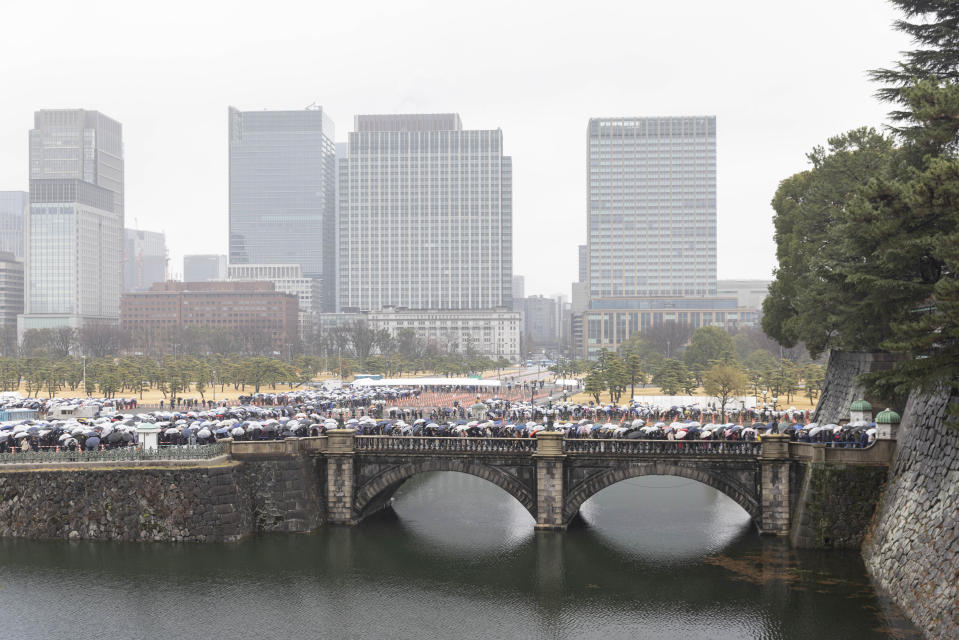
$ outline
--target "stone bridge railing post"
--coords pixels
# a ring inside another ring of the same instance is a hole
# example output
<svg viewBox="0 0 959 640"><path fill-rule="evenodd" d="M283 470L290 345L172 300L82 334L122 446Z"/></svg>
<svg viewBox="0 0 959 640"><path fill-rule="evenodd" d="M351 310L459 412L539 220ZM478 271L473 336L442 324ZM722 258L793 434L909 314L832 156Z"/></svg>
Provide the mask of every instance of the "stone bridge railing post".
<svg viewBox="0 0 959 640"><path fill-rule="evenodd" d="M564 433L560 432L541 431L536 434L536 452L534 456L536 464L536 529L564 529L566 524L563 517L565 497L564 474L565 456L563 446Z"/></svg>
<svg viewBox="0 0 959 640"><path fill-rule="evenodd" d="M327 430L327 449L326 453L327 469L327 521L332 524L340 524L349 525L356 524L353 512L355 430L348 429Z"/></svg>
<svg viewBox="0 0 959 640"><path fill-rule="evenodd" d="M762 452L759 460L761 469L761 520L759 524L760 533L770 535L788 535L791 523L790 500L790 476L789 437L781 434L762 435Z"/></svg>

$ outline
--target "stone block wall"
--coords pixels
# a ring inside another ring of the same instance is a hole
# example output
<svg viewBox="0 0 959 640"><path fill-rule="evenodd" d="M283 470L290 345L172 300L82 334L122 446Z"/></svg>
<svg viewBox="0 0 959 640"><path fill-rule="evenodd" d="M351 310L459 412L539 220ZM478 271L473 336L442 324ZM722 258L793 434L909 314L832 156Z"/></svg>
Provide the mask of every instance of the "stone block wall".
<svg viewBox="0 0 959 640"><path fill-rule="evenodd" d="M49 469L38 467L19 470L0 470L0 537L203 542L234 541L257 531L307 532L321 525L324 519L325 479L318 468L323 462L303 456L284 456L275 458L192 467L132 467Z"/></svg>
<svg viewBox="0 0 959 640"><path fill-rule="evenodd" d="M564 461L562 455L536 458L536 528L543 529L565 529L564 510L565 495L564 488Z"/></svg>
<svg viewBox="0 0 959 640"><path fill-rule="evenodd" d="M822 463L796 463L806 468L795 510L790 537L795 546L807 548L842 548L859 549L872 520L888 471L886 466L865 466Z"/></svg>
<svg viewBox="0 0 959 640"><path fill-rule="evenodd" d="M297 456L285 456L270 460L250 460L243 464L245 479L251 493L250 499L253 530L260 532L307 532L319 527L325 519L325 497L318 481L320 475L319 460Z"/></svg>
<svg viewBox="0 0 959 640"><path fill-rule="evenodd" d="M328 454L326 462L326 505L328 522L332 524L342 524L349 525L354 524L355 517L353 511L354 473L354 454L348 453L346 454Z"/></svg>
<svg viewBox="0 0 959 640"><path fill-rule="evenodd" d="M812 419L822 424L837 423L840 419L849 419L849 407L855 400L866 399L873 405L874 414L883 409L888 404L884 399L866 396L863 386L857 380L861 374L887 370L897 361L898 356L886 353L831 351L829 357L827 369L822 391Z"/></svg>
<svg viewBox="0 0 959 640"><path fill-rule="evenodd" d="M762 508L759 526L761 533L771 535L788 535L791 514L790 507L790 462L786 460L761 460L761 492Z"/></svg>
<svg viewBox="0 0 959 640"><path fill-rule="evenodd" d="M11 537L158 541L230 541L238 539L251 531L250 495L240 465L233 463L203 468L121 468L78 470L25 470L0 473L0 536Z"/></svg>
<svg viewBox="0 0 959 640"><path fill-rule="evenodd" d="M877 585L887 593L928 637L942 640L959 638L959 432L947 425L949 405L959 405L959 400L945 392L926 394L915 392L910 397L903 413L896 458L871 531L862 548L867 568Z"/></svg>

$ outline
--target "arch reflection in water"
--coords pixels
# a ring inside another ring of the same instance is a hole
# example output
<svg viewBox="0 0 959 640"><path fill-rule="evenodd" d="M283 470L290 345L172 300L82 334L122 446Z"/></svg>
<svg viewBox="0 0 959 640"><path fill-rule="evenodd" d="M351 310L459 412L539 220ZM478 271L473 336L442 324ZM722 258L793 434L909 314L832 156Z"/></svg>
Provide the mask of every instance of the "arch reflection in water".
<svg viewBox="0 0 959 640"><path fill-rule="evenodd" d="M580 509L581 519L595 535L621 552L638 560L671 563L684 563L717 553L741 538L758 535L752 527L750 515L738 504L718 491L694 480L671 476L643 476L622 481L604 489L585 502Z"/></svg>
<svg viewBox="0 0 959 640"><path fill-rule="evenodd" d="M489 482L466 474L454 472L430 472L412 476L395 492L392 503L393 510L410 533L429 542L438 548L456 552L467 551L474 554L502 553L532 540L535 521L525 507L507 492Z"/></svg>

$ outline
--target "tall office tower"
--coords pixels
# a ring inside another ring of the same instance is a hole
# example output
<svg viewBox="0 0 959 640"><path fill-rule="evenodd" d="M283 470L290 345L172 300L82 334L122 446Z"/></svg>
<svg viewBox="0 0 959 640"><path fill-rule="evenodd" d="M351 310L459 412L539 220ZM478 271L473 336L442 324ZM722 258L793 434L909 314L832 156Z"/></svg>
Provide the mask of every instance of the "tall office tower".
<svg viewBox="0 0 959 640"><path fill-rule="evenodd" d="M349 139L348 156L340 170L339 268L341 309L377 310L391 305L419 309L490 309L511 306L512 250L512 184L511 157L503 155L502 130L463 130L458 114L357 115Z"/></svg>
<svg viewBox="0 0 959 640"><path fill-rule="evenodd" d="M695 327L712 324L727 326L740 321L735 298L716 298L716 120L714 116L688 117L598 118L589 120L587 144L588 178L588 240L587 249L588 309L583 316L584 355L593 356L602 348L614 349L635 331L666 322L687 323Z"/></svg>
<svg viewBox="0 0 959 640"><path fill-rule="evenodd" d="M10 252L18 259L24 259L24 224L29 206L29 194L24 191L0 191L0 252Z"/></svg>
<svg viewBox="0 0 959 640"><path fill-rule="evenodd" d="M319 308L331 311L335 308L336 237L336 182L334 124L320 107L296 111L242 111L229 107L229 264L298 264L305 277L319 280L322 293Z"/></svg>
<svg viewBox="0 0 959 640"><path fill-rule="evenodd" d="M521 275L513 275L511 283L511 293L514 300L524 298L525 296L525 278Z"/></svg>
<svg viewBox="0 0 959 640"><path fill-rule="evenodd" d="M716 295L716 121L714 116L702 117L600 118L590 119L588 131L588 273L591 298L690 296Z"/></svg>
<svg viewBox="0 0 959 640"><path fill-rule="evenodd" d="M578 245L578 282L587 282L588 274L588 249L587 245Z"/></svg>
<svg viewBox="0 0 959 640"><path fill-rule="evenodd" d="M164 233L146 231L127 228L125 232L124 271L124 292L146 291L156 282L163 282L167 280L167 254Z"/></svg>
<svg viewBox="0 0 959 640"><path fill-rule="evenodd" d="M23 262L19 260L10 252L0 251L0 347L5 351L11 341L8 337L16 338L17 317L23 313L24 297L24 267ZM3 355L12 355L7 352Z"/></svg>
<svg viewBox="0 0 959 640"><path fill-rule="evenodd" d="M209 254L197 254L193 255L185 255L183 259L183 282L200 282L226 280L228 272L227 256L223 255Z"/></svg>
<svg viewBox="0 0 959 640"><path fill-rule="evenodd" d="M30 205L25 226L26 291L25 310L17 331L65 326L79 328L90 322L118 322L122 283L124 208L124 171L121 124L96 111L70 109L38 111L29 137L30 155Z"/></svg>

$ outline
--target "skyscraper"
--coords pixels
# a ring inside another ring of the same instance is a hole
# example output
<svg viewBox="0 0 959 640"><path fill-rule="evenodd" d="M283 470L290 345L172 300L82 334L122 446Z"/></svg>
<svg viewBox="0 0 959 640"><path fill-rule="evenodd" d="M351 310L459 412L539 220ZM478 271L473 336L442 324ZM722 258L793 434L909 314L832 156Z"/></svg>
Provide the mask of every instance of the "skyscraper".
<svg viewBox="0 0 959 640"><path fill-rule="evenodd" d="M688 296L707 296L716 294L716 120L714 116L698 117L591 118L588 128L588 271L590 298Z"/></svg>
<svg viewBox="0 0 959 640"><path fill-rule="evenodd" d="M710 325L731 326L745 320L735 297L717 297L716 192L716 120L714 116L683 117L599 118L589 120L587 142L588 183L587 308L583 313L581 355L594 356L603 348L614 349L636 332L670 321L695 327ZM584 302L574 295L574 309L581 309Z"/></svg>
<svg viewBox="0 0 959 640"><path fill-rule="evenodd" d="M578 245L578 282L586 283L588 279L588 249L587 245Z"/></svg>
<svg viewBox="0 0 959 640"><path fill-rule="evenodd" d="M23 313L24 297L24 266L22 261L16 259L11 252L0 251L0 346L5 352L11 343L15 345L17 317Z"/></svg>
<svg viewBox="0 0 959 640"><path fill-rule="evenodd" d="M125 238L124 292L147 291L155 282L164 282L167 278L167 257L164 233L132 229L124 229Z"/></svg>
<svg viewBox="0 0 959 640"><path fill-rule="evenodd" d="M298 264L305 277L320 280L320 309L333 310L335 303L335 231L336 183L334 133L333 123L320 107L296 111L242 111L229 107L229 264Z"/></svg>
<svg viewBox="0 0 959 640"><path fill-rule="evenodd" d="M29 205L29 193L22 191L0 191L0 252L10 252L18 259L24 259L24 225Z"/></svg>
<svg viewBox="0 0 959 640"><path fill-rule="evenodd" d="M30 205L25 223L26 292L25 311L19 330L65 326L78 328L89 322L118 322L122 280L124 205L124 172L121 124L96 111L70 110L42 110L35 113L34 127L30 132Z"/></svg>
<svg viewBox="0 0 959 640"><path fill-rule="evenodd" d="M511 292L513 300L519 299L525 297L525 278L521 275L513 275L511 283Z"/></svg>
<svg viewBox="0 0 959 640"><path fill-rule="evenodd" d="M372 310L395 306L417 309L490 309L511 306L512 250L512 184L511 157L503 155L503 138L501 130L463 130L458 114L357 115L349 137L348 158L341 160L340 176L339 239L340 307Z"/></svg>

